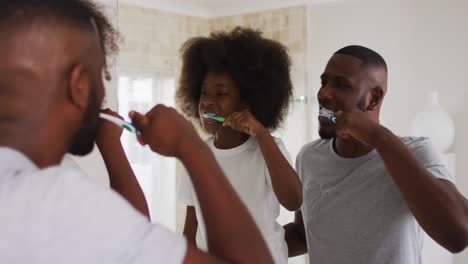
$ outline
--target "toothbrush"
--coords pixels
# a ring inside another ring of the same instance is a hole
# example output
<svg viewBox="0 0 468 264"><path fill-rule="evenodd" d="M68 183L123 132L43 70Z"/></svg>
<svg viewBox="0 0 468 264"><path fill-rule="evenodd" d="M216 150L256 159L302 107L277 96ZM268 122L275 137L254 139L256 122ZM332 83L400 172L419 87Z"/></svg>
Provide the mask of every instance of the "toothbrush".
<svg viewBox="0 0 468 264"><path fill-rule="evenodd" d="M225 118L224 117L216 116L215 114L209 113L204 113L203 112L202 117L206 119L210 119L223 123L221 122L225 122Z"/></svg>
<svg viewBox="0 0 468 264"><path fill-rule="evenodd" d="M120 127L121 127L128 131L136 134L139 135L140 133L136 127L130 122L125 121L113 116L107 114L101 113L99 114L100 118L104 119L113 123Z"/></svg>
<svg viewBox="0 0 468 264"><path fill-rule="evenodd" d="M324 111L325 110L320 110L319 112L319 116L322 116L330 120L334 123L336 123L336 116L334 114L330 114Z"/></svg>

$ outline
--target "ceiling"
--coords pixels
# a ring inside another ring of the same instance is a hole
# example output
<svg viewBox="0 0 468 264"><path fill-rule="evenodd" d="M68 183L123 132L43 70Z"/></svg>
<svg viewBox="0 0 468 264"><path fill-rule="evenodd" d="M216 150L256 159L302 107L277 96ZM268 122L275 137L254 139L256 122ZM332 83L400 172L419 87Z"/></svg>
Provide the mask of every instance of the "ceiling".
<svg viewBox="0 0 468 264"><path fill-rule="evenodd" d="M338 1L336 0L233 0L156 0L117 0L120 2L143 6L190 15L202 17L215 17L232 15L276 8L305 4L313 4L325 2Z"/></svg>

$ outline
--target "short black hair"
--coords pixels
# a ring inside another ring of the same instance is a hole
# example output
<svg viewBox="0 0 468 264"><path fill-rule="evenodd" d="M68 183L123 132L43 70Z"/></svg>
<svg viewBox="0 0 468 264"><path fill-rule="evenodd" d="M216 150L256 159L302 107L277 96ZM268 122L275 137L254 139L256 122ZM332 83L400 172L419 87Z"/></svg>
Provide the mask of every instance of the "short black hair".
<svg viewBox="0 0 468 264"><path fill-rule="evenodd" d="M197 37L189 40L181 47L182 61L182 69L177 92L177 102L184 113L190 117L195 118L199 117L198 105L200 97L202 83L207 73L212 72L218 73L225 72L230 74L239 89L241 98L245 101L252 113L263 126L270 129L276 129L282 122L290 104L293 89L290 74L291 61L285 46L276 41L264 38L261 32L248 28L237 27L230 31L220 31L211 33L209 37Z"/></svg>
<svg viewBox="0 0 468 264"><path fill-rule="evenodd" d="M343 48L335 52L334 54L349 55L361 60L363 62L363 66L367 67L368 66L374 66L381 67L385 69L385 71L388 71L386 62L382 56L376 52L366 47L361 46L357 45L351 45Z"/></svg>
<svg viewBox="0 0 468 264"><path fill-rule="evenodd" d="M118 53L118 32L112 25L102 11L102 7L88 0L0 0L0 28L4 26L10 27L13 25L27 25L32 24L35 19L39 18L48 19L57 23L65 21L73 23L83 28L93 28L93 22L95 25L99 35L103 52L106 58L105 65L107 78L109 74L107 70L108 64L108 56ZM18 16L22 13L26 15Z"/></svg>

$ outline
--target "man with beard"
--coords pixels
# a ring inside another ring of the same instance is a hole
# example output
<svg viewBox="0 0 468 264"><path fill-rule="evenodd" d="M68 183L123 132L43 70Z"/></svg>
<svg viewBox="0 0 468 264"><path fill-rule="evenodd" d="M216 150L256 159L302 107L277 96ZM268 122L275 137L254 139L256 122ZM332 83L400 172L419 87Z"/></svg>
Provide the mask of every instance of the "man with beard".
<svg viewBox="0 0 468 264"><path fill-rule="evenodd" d="M327 263L360 263L421 264L422 229L441 245L452 252L461 252L468 245L468 202L457 190L439 156L427 138L398 137L379 123L380 110L387 90L387 67L383 58L372 50L359 46L348 46L336 52L329 61L321 77L322 85L318 93L318 100L322 114L319 118L321 139L304 146L297 158L297 169L303 183L304 202L301 211L296 212L295 221L285 226L290 257L309 252L310 263L320 264Z"/></svg>
<svg viewBox="0 0 468 264"><path fill-rule="evenodd" d="M153 225L115 192L97 185L76 169L59 165L65 153L69 151L76 155L85 155L92 150L98 124L98 116L104 95L102 73L106 68L106 56L115 46L112 42L113 29L96 6L85 0L0 0L0 144L0 263L272 263L267 247L247 210L228 183L209 149L197 135L192 125L173 109L158 105L145 115L131 112L130 116L141 133L141 138L155 153L180 158L189 172L203 209L203 215L209 224L208 235L210 251L205 254L186 242L181 235L176 235L157 225Z"/></svg>

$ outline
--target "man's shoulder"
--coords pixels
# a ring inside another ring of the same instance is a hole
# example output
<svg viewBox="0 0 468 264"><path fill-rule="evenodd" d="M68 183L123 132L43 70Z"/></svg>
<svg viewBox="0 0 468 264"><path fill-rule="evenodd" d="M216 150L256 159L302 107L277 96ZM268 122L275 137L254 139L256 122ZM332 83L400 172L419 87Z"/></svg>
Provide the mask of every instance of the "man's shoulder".
<svg viewBox="0 0 468 264"><path fill-rule="evenodd" d="M322 139L318 139L303 146L300 151L297 158L312 154L320 153L324 151L328 151L330 146L331 140Z"/></svg>
<svg viewBox="0 0 468 264"><path fill-rule="evenodd" d="M401 142L408 147L408 148L412 150L423 147L423 148L432 147L432 142L429 137L410 136L406 136L404 137L400 137Z"/></svg>
<svg viewBox="0 0 468 264"><path fill-rule="evenodd" d="M124 199L114 191L106 186L101 185L97 183L80 169L68 166L59 165L35 171L33 175L24 175L21 180L26 188L22 188L17 191L23 192L30 190L26 195L32 199L35 197L41 197L47 201L41 202L41 206L52 206L64 209L63 211L68 211L67 207L75 207L75 211L86 210L89 212L99 210L106 211L102 208L119 208L119 210L124 210L124 207L128 207ZM120 213L116 210L115 214Z"/></svg>
<svg viewBox="0 0 468 264"><path fill-rule="evenodd" d="M43 206L53 206L57 211L57 215L61 215L62 218L67 219L72 215L74 219L81 221L87 225L89 231L98 223L105 225L105 221L109 221L114 217L119 219L113 221L117 224L127 224L126 229L131 229L133 224L145 221L144 217L139 214L123 197L113 190L94 181L87 175L79 169L60 165L39 171L43 175L38 175L42 182L40 191L50 202ZM85 219L91 215L95 216L94 222L90 222Z"/></svg>
<svg viewBox="0 0 468 264"><path fill-rule="evenodd" d="M92 189L96 191L105 189L105 188L92 181L83 171L78 168L71 167L69 166L60 165L42 169L36 173L39 174L39 178L46 184L54 184L63 188L70 187L74 189L86 188L87 189Z"/></svg>

